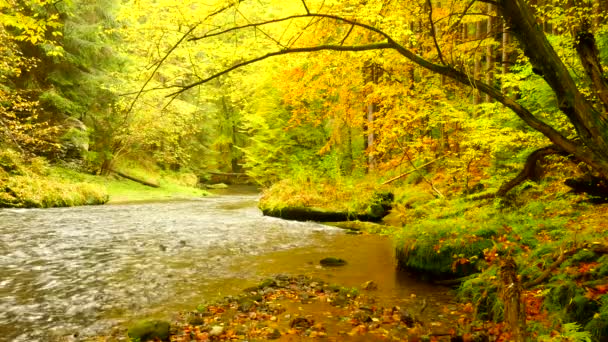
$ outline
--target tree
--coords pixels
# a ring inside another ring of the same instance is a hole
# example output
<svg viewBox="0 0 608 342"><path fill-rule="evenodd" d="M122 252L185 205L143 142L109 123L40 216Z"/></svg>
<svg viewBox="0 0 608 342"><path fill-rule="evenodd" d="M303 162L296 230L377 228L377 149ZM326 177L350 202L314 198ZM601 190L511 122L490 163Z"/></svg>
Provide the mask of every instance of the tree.
<svg viewBox="0 0 608 342"><path fill-rule="evenodd" d="M385 3L370 1L364 3L326 4L302 0L299 12L252 21L239 8L240 1L228 5L238 17L230 27L224 26L206 30L201 24L189 41L197 41L248 30L256 32L274 44L274 50L252 57L236 59L228 68L207 75L177 90L174 95L208 82L237 68L279 55L327 50L347 51L391 50L421 67L475 88L510 109L530 127L541 133L554 145L556 150L570 155L577 160L585 163L604 178L608 178L608 83L604 75L596 40L604 32L593 24L603 25L603 18L597 19L598 14L581 6L571 6L567 16L570 20L571 42L575 46L580 64L567 66L539 25L536 15L541 8L533 8L524 0L484 0L453 4L451 12L439 17L435 14L423 16L423 8L438 8L439 1L426 1L402 3ZM487 3L491 4L509 28L509 32L519 43L526 58L525 62L543 79L550 88L556 104L573 129L574 135L538 115L543 109L539 104L518 101L497 86L471 76L458 60L457 51L453 44L459 22L469 17L482 15ZM425 30L417 34L406 28L409 21L424 22ZM355 32L368 32L374 41L361 43L352 38ZM302 37L317 36L317 45L301 45ZM579 68L582 73L573 73L574 68ZM260 4L268 9L271 4Z"/></svg>

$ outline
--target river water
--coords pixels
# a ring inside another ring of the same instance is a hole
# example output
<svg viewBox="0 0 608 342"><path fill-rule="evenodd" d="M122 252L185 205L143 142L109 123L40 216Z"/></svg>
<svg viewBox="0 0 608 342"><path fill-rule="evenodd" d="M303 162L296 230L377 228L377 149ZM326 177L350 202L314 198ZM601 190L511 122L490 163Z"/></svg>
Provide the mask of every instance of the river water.
<svg viewBox="0 0 608 342"><path fill-rule="evenodd" d="M91 336L108 334L111 329L125 325L130 320L147 317L165 317L178 310L190 310L201 304L238 292L268 276L279 273L316 275L346 286L357 286L368 279L379 283L381 297L388 301L410 300L422 292L438 307L449 300L443 289L420 283L396 273L391 241L383 237L370 235L348 235L342 230L310 222L295 222L262 216L256 206L258 197L254 194L208 196L199 200L45 209L0 209L0 341L63 341L68 336L78 336L74 340L85 340ZM326 256L342 257L349 262L344 268L322 269L317 261Z"/></svg>

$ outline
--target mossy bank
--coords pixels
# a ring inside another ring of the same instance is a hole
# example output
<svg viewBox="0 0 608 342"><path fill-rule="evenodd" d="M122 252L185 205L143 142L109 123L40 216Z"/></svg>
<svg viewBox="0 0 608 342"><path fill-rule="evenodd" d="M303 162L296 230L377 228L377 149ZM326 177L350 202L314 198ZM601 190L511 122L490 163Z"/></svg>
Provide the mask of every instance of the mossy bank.
<svg viewBox="0 0 608 342"><path fill-rule="evenodd" d="M147 186L114 174L103 176L98 176L74 170L66 166L52 165L42 157L25 158L20 154L8 149L0 153L0 207L27 208L38 208L59 207L102 204L195 198L208 195L208 192L198 187L198 177L192 173L182 172L168 172L162 173L156 170L146 170L136 165L124 164L121 169L137 178L141 178L158 185L155 187Z"/></svg>
<svg viewBox="0 0 608 342"><path fill-rule="evenodd" d="M519 293L526 337L535 340L541 340L551 334L568 338L578 334L599 342L608 336L608 276L605 265L608 255L607 204L593 204L587 196L571 192L568 187L559 182L529 183L510 197L499 199L473 199L475 195L459 194L443 197L435 196L426 184L376 187L396 194L391 212L383 218L384 225L374 225L371 232L391 235L395 244L397 264L403 271L419 275L424 280L454 285L460 299L474 308L478 322L503 322L505 315L503 272L501 266L508 260L513 259ZM364 210L363 205L375 187L337 186L338 190L332 190L324 181L317 184L285 181L265 192L260 206L268 206L272 203L284 203L331 209L358 208ZM509 334L504 322L497 325L500 334ZM325 198L318 202L315 198L324 194ZM355 225L364 230L367 225ZM476 329L474 322L469 329Z"/></svg>

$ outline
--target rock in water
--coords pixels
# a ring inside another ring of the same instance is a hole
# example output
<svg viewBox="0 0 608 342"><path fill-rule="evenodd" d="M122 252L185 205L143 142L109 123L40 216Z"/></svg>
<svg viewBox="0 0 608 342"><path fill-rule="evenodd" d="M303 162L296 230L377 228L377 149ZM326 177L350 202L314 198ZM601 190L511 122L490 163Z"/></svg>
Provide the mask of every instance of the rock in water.
<svg viewBox="0 0 608 342"><path fill-rule="evenodd" d="M154 340L169 341L170 329L170 323L165 321L153 320L147 320L138 322L131 326L128 330L128 335L130 339L135 340L143 341Z"/></svg>
<svg viewBox="0 0 608 342"><path fill-rule="evenodd" d="M361 285L361 288L365 290L371 291L372 290L377 290L378 288L378 284L373 281L367 281Z"/></svg>
<svg viewBox="0 0 608 342"><path fill-rule="evenodd" d="M321 260L320 259L320 264L323 266L341 266L346 265L347 262L345 260L338 258L332 257L328 257Z"/></svg>

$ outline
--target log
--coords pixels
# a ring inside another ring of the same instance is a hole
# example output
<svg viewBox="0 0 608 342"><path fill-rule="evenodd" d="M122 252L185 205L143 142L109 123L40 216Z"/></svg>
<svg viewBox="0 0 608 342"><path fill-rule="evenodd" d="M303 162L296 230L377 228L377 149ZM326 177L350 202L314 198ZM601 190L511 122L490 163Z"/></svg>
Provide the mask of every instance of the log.
<svg viewBox="0 0 608 342"><path fill-rule="evenodd" d="M250 177L245 173L236 173L218 172L209 172L209 174L214 175L230 177Z"/></svg>
<svg viewBox="0 0 608 342"><path fill-rule="evenodd" d="M160 186L159 184L150 182L145 180L141 179L135 177L113 169L110 169L110 171L122 177L149 187L159 188Z"/></svg>
<svg viewBox="0 0 608 342"><path fill-rule="evenodd" d="M414 172L419 170L421 168L429 165L443 158L443 156L441 157L426 163L422 165L399 175L382 183L382 185L386 185L394 181L404 177Z"/></svg>
<svg viewBox="0 0 608 342"><path fill-rule="evenodd" d="M288 220L301 221L330 222L338 222L358 220L358 221L375 222L379 222L382 220L382 216L379 217L368 214L358 214L350 212L332 211L328 211L316 208L306 207L288 207L280 209L271 209L263 208L262 211L263 215L280 218Z"/></svg>

